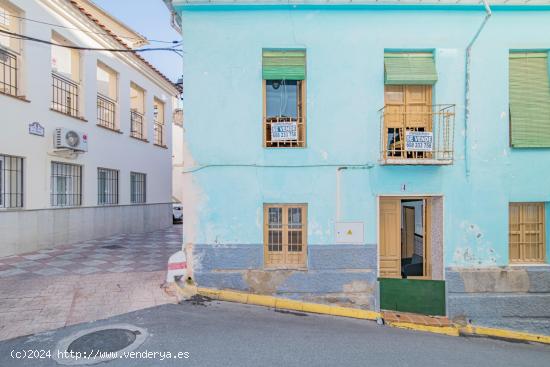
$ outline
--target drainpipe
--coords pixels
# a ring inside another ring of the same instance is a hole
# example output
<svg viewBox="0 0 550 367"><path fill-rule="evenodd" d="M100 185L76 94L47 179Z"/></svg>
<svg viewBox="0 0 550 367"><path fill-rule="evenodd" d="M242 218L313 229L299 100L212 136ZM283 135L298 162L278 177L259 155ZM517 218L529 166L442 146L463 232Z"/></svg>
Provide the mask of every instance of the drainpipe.
<svg viewBox="0 0 550 367"><path fill-rule="evenodd" d="M465 100L464 107L465 105L464 142L464 148L465 170L466 175L468 178L470 174L469 153L468 129L470 121L470 74L471 54L471 50L473 46L492 14L492 12L487 0L482 0L485 8L486 16L472 39L466 48L465 63Z"/></svg>

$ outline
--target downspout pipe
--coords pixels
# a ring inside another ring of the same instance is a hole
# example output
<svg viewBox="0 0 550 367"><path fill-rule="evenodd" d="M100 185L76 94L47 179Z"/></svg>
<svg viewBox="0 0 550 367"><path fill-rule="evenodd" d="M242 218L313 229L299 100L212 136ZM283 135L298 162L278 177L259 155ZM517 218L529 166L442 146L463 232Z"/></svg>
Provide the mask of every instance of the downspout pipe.
<svg viewBox="0 0 550 367"><path fill-rule="evenodd" d="M467 46L465 54L465 90L464 113L465 117L464 128L464 151L465 173L468 178L470 174L469 147L468 130L470 122L471 109L470 94L470 85L471 63L471 51L474 44L483 30L490 17L493 15L489 4L487 0L483 0L486 14L484 19L474 36Z"/></svg>

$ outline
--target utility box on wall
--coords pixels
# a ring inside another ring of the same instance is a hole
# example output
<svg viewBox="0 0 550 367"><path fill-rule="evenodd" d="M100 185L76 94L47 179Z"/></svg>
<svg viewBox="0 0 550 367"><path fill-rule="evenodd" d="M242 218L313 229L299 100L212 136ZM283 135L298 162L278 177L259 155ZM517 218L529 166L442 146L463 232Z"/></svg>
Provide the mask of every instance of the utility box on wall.
<svg viewBox="0 0 550 367"><path fill-rule="evenodd" d="M335 242L343 244L364 244L364 222L335 222Z"/></svg>

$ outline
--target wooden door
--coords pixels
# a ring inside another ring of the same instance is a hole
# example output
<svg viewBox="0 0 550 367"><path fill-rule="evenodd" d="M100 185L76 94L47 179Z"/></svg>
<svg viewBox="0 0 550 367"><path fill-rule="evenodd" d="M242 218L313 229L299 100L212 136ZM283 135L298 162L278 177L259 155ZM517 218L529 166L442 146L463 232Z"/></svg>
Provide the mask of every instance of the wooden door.
<svg viewBox="0 0 550 367"><path fill-rule="evenodd" d="M402 243L403 241L402 253L403 258L411 258L413 254L414 250L415 234L415 208L406 206L403 208L404 212L403 235Z"/></svg>
<svg viewBox="0 0 550 367"><path fill-rule="evenodd" d="M424 198L423 213L423 245L424 267L424 277L431 279L432 273L432 250L431 245L432 219L432 198Z"/></svg>
<svg viewBox="0 0 550 367"><path fill-rule="evenodd" d="M406 85L405 90L406 128L411 130L430 131L432 130L432 85Z"/></svg>
<svg viewBox="0 0 550 367"><path fill-rule="evenodd" d="M379 221L380 221L379 250L379 270L381 278L401 278L401 225L401 198L380 198Z"/></svg>
<svg viewBox="0 0 550 367"><path fill-rule="evenodd" d="M415 152L409 153L411 156L407 157L405 153L405 137L406 131L432 131L433 120L432 101L432 85L385 85L384 131L386 135L383 140L384 148L384 156L407 158L418 158L419 154Z"/></svg>

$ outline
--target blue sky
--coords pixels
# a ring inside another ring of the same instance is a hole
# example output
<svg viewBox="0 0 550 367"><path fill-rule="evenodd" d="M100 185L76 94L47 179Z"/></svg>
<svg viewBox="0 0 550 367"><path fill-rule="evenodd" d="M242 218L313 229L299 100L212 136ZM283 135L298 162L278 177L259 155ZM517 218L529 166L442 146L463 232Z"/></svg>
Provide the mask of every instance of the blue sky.
<svg viewBox="0 0 550 367"><path fill-rule="evenodd" d="M134 30L151 40L159 40L166 41L181 40L181 36L170 26L170 14L162 0L91 0L95 3ZM164 74L175 82L182 74L182 60L177 54L166 51L153 51L151 52L144 52L140 54L149 61ZM170 46L169 44L153 42L147 47L163 47Z"/></svg>

